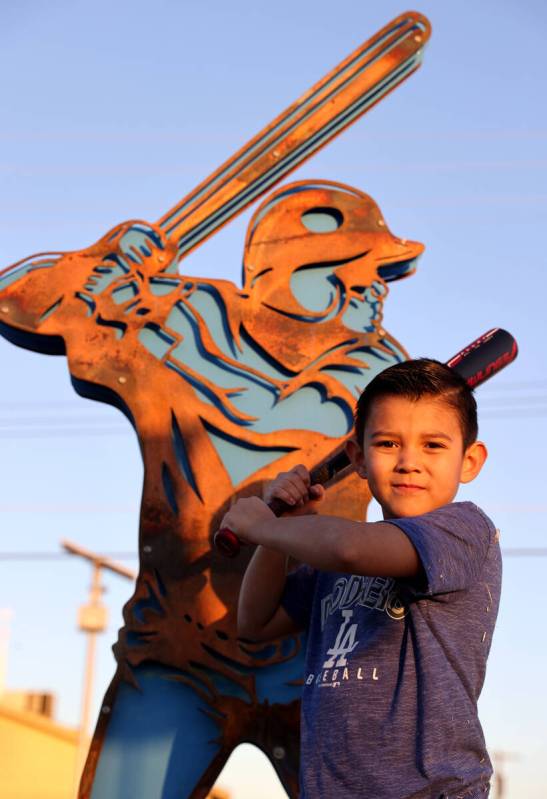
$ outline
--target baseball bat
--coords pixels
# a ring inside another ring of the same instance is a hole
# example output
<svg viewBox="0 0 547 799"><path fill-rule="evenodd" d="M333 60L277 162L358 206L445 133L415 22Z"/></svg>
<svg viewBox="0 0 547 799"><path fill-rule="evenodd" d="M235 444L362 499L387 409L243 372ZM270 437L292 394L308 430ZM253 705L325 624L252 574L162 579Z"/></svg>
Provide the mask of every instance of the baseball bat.
<svg viewBox="0 0 547 799"><path fill-rule="evenodd" d="M479 386L517 358L518 350L516 341L510 333L500 328L494 328L483 334L447 361L446 365L463 377L471 388ZM311 484L326 484L350 466L344 443L322 462L316 465L310 472ZM235 533L227 528L222 528L214 535L214 545L225 557L236 557L240 550L241 542ZM293 509L279 498L273 498L267 505L277 517Z"/></svg>

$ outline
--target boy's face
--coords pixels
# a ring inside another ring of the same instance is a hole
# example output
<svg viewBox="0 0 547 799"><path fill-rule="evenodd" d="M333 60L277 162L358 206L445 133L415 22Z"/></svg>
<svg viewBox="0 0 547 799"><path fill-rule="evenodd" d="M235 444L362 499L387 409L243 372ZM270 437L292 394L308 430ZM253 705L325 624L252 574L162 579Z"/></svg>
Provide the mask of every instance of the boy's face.
<svg viewBox="0 0 547 799"><path fill-rule="evenodd" d="M440 398L424 397L416 401L394 396L377 398L373 403L366 423L362 448L352 441L348 450L355 467L360 475L367 478L371 492L382 508L384 519L421 515L453 501L461 482L469 482L478 475L487 455L485 445L477 441L464 451L462 430L456 411Z"/></svg>

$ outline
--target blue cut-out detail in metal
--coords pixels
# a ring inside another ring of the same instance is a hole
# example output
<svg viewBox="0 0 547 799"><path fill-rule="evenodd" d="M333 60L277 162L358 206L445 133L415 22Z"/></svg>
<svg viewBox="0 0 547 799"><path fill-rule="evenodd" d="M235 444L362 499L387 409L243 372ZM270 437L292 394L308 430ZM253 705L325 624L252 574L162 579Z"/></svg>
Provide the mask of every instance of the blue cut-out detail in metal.
<svg viewBox="0 0 547 799"><path fill-rule="evenodd" d="M151 293L156 296L165 296L171 293L181 285L181 281L173 278L155 278L150 278L149 285Z"/></svg>
<svg viewBox="0 0 547 799"><path fill-rule="evenodd" d="M149 585L147 587L148 595L147 597L139 600L132 606L132 611L136 619L140 623L144 623L144 612L148 610L163 616L165 613L158 599Z"/></svg>
<svg viewBox="0 0 547 799"><path fill-rule="evenodd" d="M310 382L307 387L314 390L320 395L321 405L330 405L339 409L345 420L346 427L343 435L350 432L354 424L354 419L353 408L349 406L347 402L341 398L337 397L328 398L326 386L319 382ZM314 414L317 414L317 408L314 408ZM329 434L333 435L332 430ZM316 429L315 427L308 429ZM336 435L340 435L339 431Z"/></svg>
<svg viewBox="0 0 547 799"><path fill-rule="evenodd" d="M393 353L395 358L395 362L402 362L406 360L406 356L400 349L396 347L394 343L386 339L381 339L379 343Z"/></svg>
<svg viewBox="0 0 547 799"><path fill-rule="evenodd" d="M161 596L167 596L167 590L165 586L158 570L154 568L154 575L156 582L157 588Z"/></svg>
<svg viewBox="0 0 547 799"><path fill-rule="evenodd" d="M254 650L241 644L240 649L251 658L259 661L264 660L268 660L272 658L275 654L277 650L276 646L274 644L270 644L258 650Z"/></svg>
<svg viewBox="0 0 547 799"><path fill-rule="evenodd" d="M166 498L174 514L178 515L179 511L176 494L175 484L172 477L171 472L167 464L163 461L162 466L162 482Z"/></svg>
<svg viewBox="0 0 547 799"><path fill-rule="evenodd" d="M166 366L176 372L187 382L192 386L197 393L209 403L215 406L231 421L241 426L249 426L250 422L249 420L242 419L234 413L231 412L228 407L224 405L214 391L212 390L195 376L184 370L182 366L169 360L165 361Z"/></svg>
<svg viewBox="0 0 547 799"><path fill-rule="evenodd" d="M252 696L241 684L216 670L199 663L191 661L192 668L202 674L210 680L221 695L237 697L247 704L252 704Z"/></svg>
<svg viewBox="0 0 547 799"><path fill-rule="evenodd" d="M251 289L253 289L258 281L265 275L273 271L273 267L268 267L263 269L259 272L255 274L251 281Z"/></svg>
<svg viewBox="0 0 547 799"><path fill-rule="evenodd" d="M375 328L375 322L380 319L381 309L381 301L373 298L365 290L363 301L352 300L348 305L342 318L345 326L350 329L361 332L374 332Z"/></svg>
<svg viewBox="0 0 547 799"><path fill-rule="evenodd" d="M254 674L256 695L259 702L267 701L272 704L278 702L282 704L301 698L301 686L300 681L304 673L304 653L306 647L302 646L294 657L284 662L257 667L246 666L224 655L206 644L202 644L203 649L220 663L239 674Z"/></svg>
<svg viewBox="0 0 547 799"><path fill-rule="evenodd" d="M280 381L286 382L286 375L279 372L273 359L263 361L261 357L262 351L242 329L241 356L244 361L241 367L223 360L206 349L202 340L200 327L187 306L179 301L169 316L166 327L179 334L182 340L171 352L166 364L177 372L221 411L227 419L243 427L251 427L258 432L267 433L285 429L310 429L334 436L347 434L347 412L335 402L327 401L307 385L279 401ZM265 375L254 374L244 367L251 366ZM274 373L274 379L269 383L266 373ZM222 391L214 391L206 380L218 387ZM235 407L245 416L238 416ZM235 391L242 387L245 391Z"/></svg>
<svg viewBox="0 0 547 799"><path fill-rule="evenodd" d="M91 799L169 799L189 794L191 786L195 785L219 751L218 726L209 713L212 706L200 698L196 690L186 683L189 679L182 672L156 665L148 665L135 668L134 673L139 689L123 681L118 688L115 703L115 711L110 718L93 784Z"/></svg>
<svg viewBox="0 0 547 799"><path fill-rule="evenodd" d="M295 372L288 369L281 364L266 350L257 343L242 324L240 331L240 352L239 359L246 364L251 367L261 371L275 380L284 380L295 376Z"/></svg>
<svg viewBox="0 0 547 799"><path fill-rule="evenodd" d="M182 434L173 410L171 416L172 436L173 444L178 464L185 479L202 503L203 501L202 496L193 473Z"/></svg>
<svg viewBox="0 0 547 799"><path fill-rule="evenodd" d="M141 301L139 296L137 296L137 299L133 302L126 306L125 310L124 308L124 313L126 314L130 314L134 308L135 308L139 305L140 301Z"/></svg>
<svg viewBox="0 0 547 799"><path fill-rule="evenodd" d="M336 316L339 312L343 305L345 297L344 287L333 274L332 264L325 265L311 265L297 270L291 275L290 286L293 294L302 307L321 316L309 317L303 314L299 315L286 313L290 318L295 318L313 322L324 322Z"/></svg>
<svg viewBox="0 0 547 799"><path fill-rule="evenodd" d="M133 223L121 237L119 246L123 253L134 261L138 262L139 256L138 251L144 247L150 254L153 248L164 250L163 242L159 235L150 227L141 223Z"/></svg>
<svg viewBox="0 0 547 799"><path fill-rule="evenodd" d="M296 637L286 637L281 640L281 652L283 657L288 657L296 653L296 647L297 649L299 639Z"/></svg>
<svg viewBox="0 0 547 799"><path fill-rule="evenodd" d="M351 391L356 398L360 395L363 389L362 377L366 377L367 383L382 371L392 364L400 362L406 359L403 353L390 345L388 348L389 352L385 352L375 347L359 347L348 354L352 359L364 361L362 368L342 365L323 367L320 371L333 375ZM383 346L387 346L386 342L382 341ZM357 375L361 377L358 381Z"/></svg>
<svg viewBox="0 0 547 799"><path fill-rule="evenodd" d="M84 302L87 307L87 316L90 317L94 314L96 307L96 303L88 296L82 292L76 292L75 295L76 298Z"/></svg>
<svg viewBox="0 0 547 799"><path fill-rule="evenodd" d="M405 260L378 266L378 273L383 280L387 282L394 281L413 274L416 269L417 262L417 258Z"/></svg>
<svg viewBox="0 0 547 799"><path fill-rule="evenodd" d="M147 645L149 642L150 636L143 632L139 632L132 630L128 630L126 634L126 639L128 646L134 648Z"/></svg>
<svg viewBox="0 0 547 799"><path fill-rule="evenodd" d="M146 348L151 353L160 360L164 358L175 342L174 338L170 336L157 324L150 322L145 325L138 333L138 337L140 341Z"/></svg>
<svg viewBox="0 0 547 799"><path fill-rule="evenodd" d="M40 317L40 322L44 321L54 313L61 304L65 296L62 296L56 300Z"/></svg>
<svg viewBox="0 0 547 799"><path fill-rule="evenodd" d="M237 357L237 352L234 340L229 326L226 306L217 288L208 284L198 284L194 293L189 297L188 301L207 322L208 329L216 343L223 352L231 357Z"/></svg>
<svg viewBox="0 0 547 799"><path fill-rule="evenodd" d="M116 337L118 340L122 339L125 334L127 327L125 323L115 320L107 320L103 318L98 313L96 320L97 324L105 327L109 327L113 329Z"/></svg>
<svg viewBox="0 0 547 799"><path fill-rule="evenodd" d="M258 447L229 435L201 419L209 435L211 441L215 447L223 464L229 475L233 485L237 485L250 475L295 449L291 447Z"/></svg>
<svg viewBox="0 0 547 799"><path fill-rule="evenodd" d="M251 373L242 364L241 368L220 358L207 350L202 339L200 326L188 307L183 302L177 302L167 319L166 326L181 334L183 340L172 352L172 356L183 364L190 366L194 371L199 372L205 377L224 389L239 387L250 387L254 384L267 388L271 392L275 391L273 387L265 377Z"/></svg>
<svg viewBox="0 0 547 799"><path fill-rule="evenodd" d="M0 277L0 291L4 289L11 284L20 279L26 274L41 269L46 269L55 266L62 257L62 253L44 253L44 254L32 256L16 264L10 269L7 270L5 274ZM57 256L53 258L50 256Z"/></svg>
<svg viewBox="0 0 547 799"><path fill-rule="evenodd" d="M326 233L336 231L343 223L343 216L339 209L328 207L317 207L309 210L302 214L301 219L304 226L310 231L316 233Z"/></svg>
<svg viewBox="0 0 547 799"><path fill-rule="evenodd" d="M183 679L185 683L192 686L203 695L207 696L207 701L213 701L214 695L214 691L210 683L196 674L195 671L185 671ZM221 715L218 710L212 704L208 707L212 708L211 712L218 716ZM172 679L179 682L182 679L174 675Z"/></svg>
<svg viewBox="0 0 547 799"><path fill-rule="evenodd" d="M103 260L103 262L107 262L111 261L115 263L121 269L124 274L129 274L131 271L131 267L122 256L117 253L113 253L106 256Z"/></svg>
<svg viewBox="0 0 547 799"><path fill-rule="evenodd" d="M271 409L252 424L252 429L261 432L274 432L280 430L294 429L309 430L334 437L345 436L351 427L347 422L351 417L351 409L343 400L336 396L327 398L325 392L325 387L315 381L311 381L297 391L277 402Z"/></svg>
<svg viewBox="0 0 547 799"><path fill-rule="evenodd" d="M100 295L115 281L124 277L128 274L129 270L127 266L121 264L121 258L113 255L109 255L102 259L101 263L97 265L93 268L93 274L88 279L88 284L91 283L92 287L88 291L95 295Z"/></svg>
<svg viewBox="0 0 547 799"><path fill-rule="evenodd" d="M123 304L139 294L139 288L135 281L131 281L116 288L112 291L112 298L116 304Z"/></svg>
<svg viewBox="0 0 547 799"><path fill-rule="evenodd" d="M261 220L278 204L287 197L292 195L317 189L325 190L325 183L317 182L311 182L309 183L293 186L284 191L280 192L269 202L265 203L254 218L252 230L250 231L248 241L248 246L251 244L256 230ZM336 190L342 191L352 196L359 197L361 196L359 192L348 187L342 187L338 186ZM243 283L245 275L243 271Z"/></svg>

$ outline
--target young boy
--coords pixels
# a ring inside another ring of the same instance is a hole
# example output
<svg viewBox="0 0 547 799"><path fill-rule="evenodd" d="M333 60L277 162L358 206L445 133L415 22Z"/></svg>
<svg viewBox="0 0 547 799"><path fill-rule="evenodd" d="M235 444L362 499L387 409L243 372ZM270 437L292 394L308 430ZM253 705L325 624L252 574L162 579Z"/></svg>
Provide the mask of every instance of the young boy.
<svg viewBox="0 0 547 799"><path fill-rule="evenodd" d="M394 365L372 380L357 403L355 437L348 445L349 457L382 509L384 522L364 523L313 513L324 492L321 486L310 485L309 474L302 465L276 477L264 498L280 497L295 508L295 512L278 520L259 498L240 499L224 518L223 525L258 546L242 583L238 617L241 636L261 641L297 630L308 630L307 662L302 701L301 762L301 799L483 799L488 796L491 767L476 709L498 608L501 577L501 560L496 529L480 509L470 502L453 503L459 484L470 482L479 474L488 453L477 438L476 402L465 381L442 363L423 359ZM305 564L287 576L287 555Z"/></svg>

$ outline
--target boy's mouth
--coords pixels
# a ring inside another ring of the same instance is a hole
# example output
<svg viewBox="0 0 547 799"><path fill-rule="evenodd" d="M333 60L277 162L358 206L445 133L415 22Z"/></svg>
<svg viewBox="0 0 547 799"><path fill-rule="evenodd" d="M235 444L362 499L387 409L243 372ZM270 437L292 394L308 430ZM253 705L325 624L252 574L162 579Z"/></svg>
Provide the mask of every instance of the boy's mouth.
<svg viewBox="0 0 547 799"><path fill-rule="evenodd" d="M398 492L405 493L418 493L426 489L425 487L413 484L405 483L398 483L396 484L392 484L392 488Z"/></svg>

